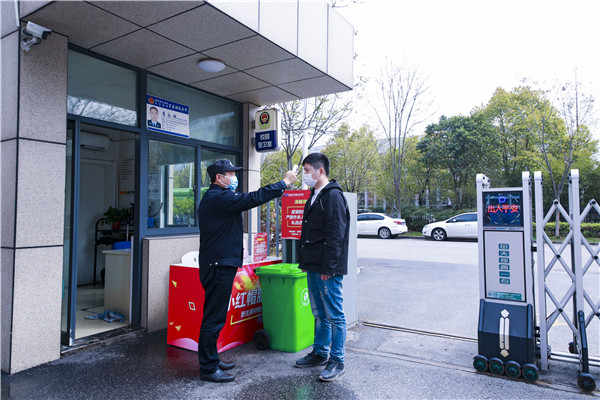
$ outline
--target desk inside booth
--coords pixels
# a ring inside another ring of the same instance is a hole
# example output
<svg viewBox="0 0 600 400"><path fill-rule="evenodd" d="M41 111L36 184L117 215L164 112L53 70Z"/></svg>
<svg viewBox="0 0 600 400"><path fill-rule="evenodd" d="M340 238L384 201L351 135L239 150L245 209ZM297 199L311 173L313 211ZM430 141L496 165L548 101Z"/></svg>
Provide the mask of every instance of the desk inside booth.
<svg viewBox="0 0 600 400"><path fill-rule="evenodd" d="M203 312L204 298L204 292L199 277L199 268L197 264L174 264L170 266L169 278L168 321L167 344L195 351L198 351L198 339ZM222 330L217 342L217 350L221 352L253 340L253 336L256 331L263 328L261 290L258 277L254 272L255 268L266 265L281 263L281 258L269 257L263 261L255 262L250 259L244 260L243 267L238 270L233 284L226 324Z"/></svg>

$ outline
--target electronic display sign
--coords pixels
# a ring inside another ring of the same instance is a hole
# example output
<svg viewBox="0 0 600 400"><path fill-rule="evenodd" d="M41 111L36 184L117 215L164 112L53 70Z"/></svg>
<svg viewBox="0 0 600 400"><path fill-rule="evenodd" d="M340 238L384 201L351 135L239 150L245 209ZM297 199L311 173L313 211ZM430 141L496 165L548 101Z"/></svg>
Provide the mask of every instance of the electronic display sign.
<svg viewBox="0 0 600 400"><path fill-rule="evenodd" d="M516 191L489 191L483 192L483 227L523 227L523 198L521 189Z"/></svg>

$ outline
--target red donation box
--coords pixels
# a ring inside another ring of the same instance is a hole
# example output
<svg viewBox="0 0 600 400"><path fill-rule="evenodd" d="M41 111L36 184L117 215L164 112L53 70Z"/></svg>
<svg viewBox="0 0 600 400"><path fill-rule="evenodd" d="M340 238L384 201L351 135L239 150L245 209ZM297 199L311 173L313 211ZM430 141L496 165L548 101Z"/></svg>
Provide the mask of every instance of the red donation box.
<svg viewBox="0 0 600 400"><path fill-rule="evenodd" d="M169 285L168 320L167 344L195 351L198 351L198 339L203 312L204 298L204 292L199 277L199 267L195 265L174 264L170 266ZM281 263L281 259L272 257L260 262L244 263L243 267L238 269L232 289L226 323L217 341L217 347L219 352L232 348L251 341L256 330L263 329L261 291L258 276L254 273L254 269L260 266Z"/></svg>
<svg viewBox="0 0 600 400"><path fill-rule="evenodd" d="M305 204L310 196L310 190L288 190L284 192L281 200L282 204L282 214L281 233L282 239L294 239L299 240L301 235L301 229Z"/></svg>

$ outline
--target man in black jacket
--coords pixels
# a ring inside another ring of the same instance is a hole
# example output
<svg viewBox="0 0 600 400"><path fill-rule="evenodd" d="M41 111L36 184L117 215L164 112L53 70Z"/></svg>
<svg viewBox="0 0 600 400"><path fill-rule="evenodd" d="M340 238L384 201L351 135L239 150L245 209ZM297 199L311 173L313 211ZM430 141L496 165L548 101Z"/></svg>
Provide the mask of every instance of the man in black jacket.
<svg viewBox="0 0 600 400"><path fill-rule="evenodd" d="M329 160L323 153L312 153L303 160L303 182L313 188L304 210L299 252L299 267L307 272L308 288L312 311L316 321L313 348L311 353L296 361L296 367L303 368L327 364L319 377L322 381L331 381L344 372L344 363L346 332L346 321L343 309L342 286L343 275L347 275L350 212L341 188L335 180L329 181Z"/></svg>
<svg viewBox="0 0 600 400"><path fill-rule="evenodd" d="M286 173L283 180L271 185L265 186L254 192L244 193L235 192L238 183L235 171L242 167L236 167L228 160L219 160L206 168L212 183L199 204L198 213L200 236L199 260L200 280L205 292L203 315L198 344L198 352L201 380L216 382L231 382L236 377L224 371L233 368L235 363L220 362L217 350L217 339L225 323L233 282L238 268L242 266L243 254L243 227L242 212L263 204L276 197L280 197L288 186L297 180L296 173L290 170Z"/></svg>

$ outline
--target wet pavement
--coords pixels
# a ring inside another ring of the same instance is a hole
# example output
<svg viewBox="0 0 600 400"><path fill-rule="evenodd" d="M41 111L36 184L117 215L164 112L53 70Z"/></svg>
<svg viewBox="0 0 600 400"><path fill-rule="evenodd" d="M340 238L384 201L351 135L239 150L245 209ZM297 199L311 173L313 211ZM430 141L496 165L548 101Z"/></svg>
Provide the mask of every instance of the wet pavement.
<svg viewBox="0 0 600 400"><path fill-rule="evenodd" d="M477 344L471 340L419 334L367 326L360 323L348 331L346 362L346 373L331 383L318 381L321 368L301 369L293 367L295 360L307 352L289 353L271 350L258 351L251 342L222 353L222 359L236 361L234 383L218 384L199 381L196 353L166 345L166 330L153 333L129 334L126 338L110 345L98 345L35 368L12 375L2 375L2 399L180 399L184 398L213 399L358 399L482 398L503 399L511 398L546 399L600 398L600 391L585 394L576 385L577 364L555 363L550 371L540 373L540 379L534 383L477 373L471 366L472 358L477 352ZM599 372L597 367L593 372L597 377Z"/></svg>
<svg viewBox="0 0 600 400"><path fill-rule="evenodd" d="M235 382L222 384L199 381L197 353L166 345L166 330L150 333L133 333L77 351L56 361L12 375L2 375L2 399L322 399L585 399L599 399L600 391L585 393L577 385L577 364L550 360L550 370L540 372L540 379L533 383L479 373L472 368L472 359L477 354L476 329L476 312L472 305L478 301L477 288L464 287L465 279L478 271L467 265L460 268L455 264L386 261L382 259L363 259L358 261L362 271L358 277L358 305L359 323L348 330L345 374L330 383L317 380L322 367L307 369L294 368L295 360L305 355L310 349L295 354L272 350L258 351L252 342L221 353L222 360L236 361ZM444 282L459 282L461 296L453 295ZM600 368L592 367L590 371L600 386ZM428 287L424 286L422 276L430 276ZM426 305L422 299L427 297L437 300ZM424 295L425 290L431 290L436 294Z"/></svg>

